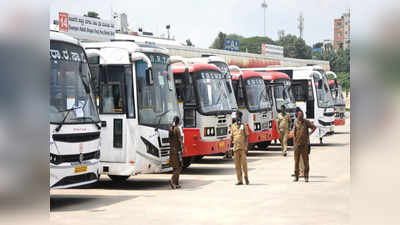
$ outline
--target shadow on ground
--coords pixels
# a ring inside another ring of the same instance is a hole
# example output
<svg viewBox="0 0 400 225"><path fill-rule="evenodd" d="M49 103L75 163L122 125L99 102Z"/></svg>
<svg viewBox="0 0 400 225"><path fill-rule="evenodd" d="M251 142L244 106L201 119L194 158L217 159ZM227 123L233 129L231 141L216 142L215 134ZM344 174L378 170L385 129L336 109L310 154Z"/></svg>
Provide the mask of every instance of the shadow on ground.
<svg viewBox="0 0 400 225"><path fill-rule="evenodd" d="M326 143L320 144L315 143L311 144L312 148L313 146L318 147L316 146L321 147L340 147L347 146L350 144L348 143Z"/></svg>
<svg viewBox="0 0 400 225"><path fill-rule="evenodd" d="M86 210L91 210L94 212L99 211L103 211L95 209L97 208L114 204L120 202L132 199L138 196L113 196L91 195L61 195L55 194L57 195L50 195L50 211L53 212L71 211Z"/></svg>
<svg viewBox="0 0 400 225"><path fill-rule="evenodd" d="M197 167L194 165L192 165L184 170L182 173L182 174L187 175L235 175L236 173L234 166L232 162L232 167L228 167L224 168L220 167ZM248 171L250 171L254 170L254 168L248 168Z"/></svg>
<svg viewBox="0 0 400 225"><path fill-rule="evenodd" d="M168 174L166 178L150 179L143 179L134 176L125 181L121 182L117 182L113 181L107 177L103 177L100 181L91 185L84 187L86 189L92 189L115 190L142 190L140 191L147 190L169 190L170 188L169 184L170 176ZM213 181L202 180L186 179L183 177L181 177L181 181L182 185L185 185L185 189L198 189L209 184Z"/></svg>

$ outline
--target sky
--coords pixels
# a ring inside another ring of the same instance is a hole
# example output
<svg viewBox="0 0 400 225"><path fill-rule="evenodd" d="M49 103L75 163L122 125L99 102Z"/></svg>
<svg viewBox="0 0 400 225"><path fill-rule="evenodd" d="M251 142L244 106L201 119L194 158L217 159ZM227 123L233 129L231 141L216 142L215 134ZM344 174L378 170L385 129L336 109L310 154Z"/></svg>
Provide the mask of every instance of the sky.
<svg viewBox="0 0 400 225"><path fill-rule="evenodd" d="M138 27L143 27L144 31L150 31L157 35L166 33L165 25L171 24L171 36L175 36L176 40L183 42L188 38L198 47L209 47L219 32L239 34L246 37L264 35L264 12L261 6L262 0L147 0L143 1L135 0L53 0L50 9L50 21L58 18L58 12L62 11L74 14L82 15L89 11L96 11L102 19L111 19L112 12L127 13L130 28L137 32ZM268 7L266 11L266 34L274 40L278 39L278 30L284 30L286 34L292 34L299 35L298 24L298 18L301 12L304 17L304 26L303 37L308 45L327 39L333 39L333 21L349 10L350 6L349 0L266 0Z"/></svg>

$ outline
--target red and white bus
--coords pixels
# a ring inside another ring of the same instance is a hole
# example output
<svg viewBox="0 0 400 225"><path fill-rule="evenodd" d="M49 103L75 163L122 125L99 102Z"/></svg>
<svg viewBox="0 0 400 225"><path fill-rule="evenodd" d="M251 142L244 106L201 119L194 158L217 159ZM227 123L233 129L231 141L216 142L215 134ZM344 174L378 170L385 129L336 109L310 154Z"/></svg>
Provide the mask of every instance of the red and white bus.
<svg viewBox="0 0 400 225"><path fill-rule="evenodd" d="M229 116L233 111L229 100L229 92L225 76L221 72L219 68L212 64L198 63L175 63L172 67L177 95L179 103L179 107L183 116L183 128L185 149L183 151L183 163L184 168L188 167L191 163L194 157L199 157L207 155L213 155L226 152L230 149L229 123L230 125Z"/></svg>
<svg viewBox="0 0 400 225"><path fill-rule="evenodd" d="M294 124L295 117L296 117L295 113L296 107L296 101L292 92L291 87L291 83L290 78L287 74L280 72L260 72L262 75L266 86L271 90L270 95L273 100L273 105L272 110L273 114L272 135L274 140L278 139L280 138L279 129L277 125L277 121L278 113L280 113L282 105L284 105L291 118L291 125L290 129L292 129ZM291 143L290 139L288 143Z"/></svg>
<svg viewBox="0 0 400 225"><path fill-rule="evenodd" d="M229 68L231 72L233 88L235 93L236 99L239 109L243 114L243 122L248 123L249 127L249 149L256 147L259 149L266 149L270 143L274 138L272 132L273 121L272 108L272 101L270 94L265 85L261 74L253 71L243 71L236 66L230 66Z"/></svg>
<svg viewBox="0 0 400 225"><path fill-rule="evenodd" d="M334 80L329 80L329 85L331 92L334 104L335 114L335 118L334 122L335 126L344 126L345 124L345 112L346 104L344 99L342 87L337 81L336 74L332 72L327 72L327 75L332 75L334 76Z"/></svg>

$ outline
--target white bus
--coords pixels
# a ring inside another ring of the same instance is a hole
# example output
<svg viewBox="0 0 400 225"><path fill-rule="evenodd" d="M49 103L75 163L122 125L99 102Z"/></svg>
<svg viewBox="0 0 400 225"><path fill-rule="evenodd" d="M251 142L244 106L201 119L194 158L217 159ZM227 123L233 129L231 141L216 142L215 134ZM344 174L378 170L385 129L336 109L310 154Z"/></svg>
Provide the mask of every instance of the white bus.
<svg viewBox="0 0 400 225"><path fill-rule="evenodd" d="M157 173L170 171L171 167L166 163L169 158L170 146L168 140L168 128L175 116L180 116L171 66L171 61L167 50L154 45L121 40L109 42L84 43L89 59L90 65L94 79L92 81L94 86L103 127L102 138L102 148L100 172L109 176L112 180L119 181L126 180L129 176L141 173Z"/></svg>
<svg viewBox="0 0 400 225"><path fill-rule="evenodd" d="M296 100L296 105L302 109L306 118L312 120L317 127L317 131L311 136L319 137L321 145L323 142L323 137L334 134L334 117L335 113L334 109L334 105L327 78L326 73L322 67L316 66L306 66L304 67L278 67L254 68L251 70L263 72L271 72L273 71L282 72L288 75L292 81L291 85L293 94Z"/></svg>
<svg viewBox="0 0 400 225"><path fill-rule="evenodd" d="M67 188L92 183L98 181L98 175L100 152L100 122L98 112L94 103L94 99L90 82L90 74L87 59L83 48L77 40L64 34L59 33L54 31L50 31L50 65L51 69L50 86L50 110L49 114L50 130L50 188Z"/></svg>

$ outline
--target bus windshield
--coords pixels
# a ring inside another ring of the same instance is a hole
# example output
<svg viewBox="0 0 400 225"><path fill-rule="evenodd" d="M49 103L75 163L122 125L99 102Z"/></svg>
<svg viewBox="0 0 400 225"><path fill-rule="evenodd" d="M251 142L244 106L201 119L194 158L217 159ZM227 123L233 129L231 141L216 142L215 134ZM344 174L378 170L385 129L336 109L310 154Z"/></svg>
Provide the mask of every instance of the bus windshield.
<svg viewBox="0 0 400 225"><path fill-rule="evenodd" d="M176 91L171 66L168 62L169 56L157 53L144 53L150 58L152 65L152 71L153 83L149 84L146 80L146 75L147 64L142 61L136 61L138 94L139 123L150 126L165 128L167 129L168 125L172 123L173 117L179 116L179 109L176 95Z"/></svg>
<svg viewBox="0 0 400 225"><path fill-rule="evenodd" d="M283 84L281 85L274 86L274 92L275 102L277 109L277 111L280 111L282 105L284 105L288 111L294 110L296 107L295 99L293 94L292 91L291 85L285 83L281 83Z"/></svg>
<svg viewBox="0 0 400 225"><path fill-rule="evenodd" d="M335 107L336 106L340 106L345 105L345 102L343 94L342 86L340 85L337 86L337 89L335 85L331 85L331 91Z"/></svg>
<svg viewBox="0 0 400 225"><path fill-rule="evenodd" d="M200 103L200 107L202 112L208 114L228 113L232 112L232 106L229 99L229 91L225 79L219 71L206 70L208 71L200 71L195 74L197 75L196 84L197 90Z"/></svg>
<svg viewBox="0 0 400 225"><path fill-rule="evenodd" d="M330 88L329 87L328 82L325 75L323 73L322 78L322 79L318 76L314 76L314 86L315 86L318 103L318 106L321 108L326 108L333 107L334 103L333 102L332 96L330 92Z"/></svg>
<svg viewBox="0 0 400 225"><path fill-rule="evenodd" d="M99 122L99 117L96 108L94 104L93 97L89 83L89 69L85 53L80 46L63 42L55 41L50 41L50 62L51 66L50 89L50 110L49 115L50 123L60 124L63 123L67 124L78 123L95 123Z"/></svg>
<svg viewBox="0 0 400 225"><path fill-rule="evenodd" d="M236 110L235 111L239 108L238 107L236 100L235 95L233 88L230 74L228 65L224 62L211 62L211 64L213 64L218 67L223 75L226 79L226 85L228 89L228 100L232 108L232 110Z"/></svg>
<svg viewBox="0 0 400 225"><path fill-rule="evenodd" d="M254 112L267 110L272 108L271 105L270 97L266 90L264 82L265 81L261 78L256 77L254 78L250 78L245 81L245 88L247 100L248 109L250 112Z"/></svg>

